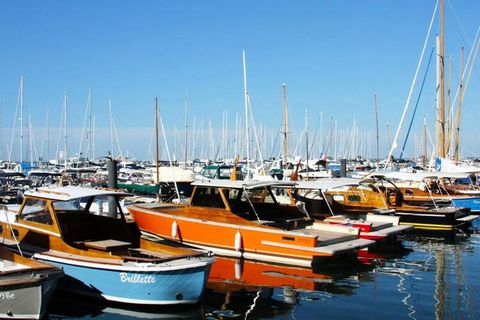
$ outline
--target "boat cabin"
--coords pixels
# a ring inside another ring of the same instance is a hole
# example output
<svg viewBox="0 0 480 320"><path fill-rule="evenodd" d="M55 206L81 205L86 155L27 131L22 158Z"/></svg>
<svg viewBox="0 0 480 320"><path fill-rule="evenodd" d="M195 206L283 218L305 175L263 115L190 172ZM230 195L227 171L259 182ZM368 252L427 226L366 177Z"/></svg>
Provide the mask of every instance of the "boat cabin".
<svg viewBox="0 0 480 320"><path fill-rule="evenodd" d="M294 183L275 181L246 181L214 180L205 180L192 183L194 187L190 203L190 207L207 208L213 208L226 210L245 220L257 222L257 223L287 230L303 228L309 225L313 224L314 220L309 217L307 212L295 206L285 205L280 204L277 200L272 189L290 186L296 184Z"/></svg>
<svg viewBox="0 0 480 320"><path fill-rule="evenodd" d="M53 188L40 188L27 191L24 200L16 217L16 222L27 225L48 234L54 233L59 234L65 243L74 247L82 247L88 242L111 240L132 244L138 242L139 232L134 223L127 223L125 215L126 210L122 208L120 199L128 194L114 191L94 189L88 189L71 186Z"/></svg>

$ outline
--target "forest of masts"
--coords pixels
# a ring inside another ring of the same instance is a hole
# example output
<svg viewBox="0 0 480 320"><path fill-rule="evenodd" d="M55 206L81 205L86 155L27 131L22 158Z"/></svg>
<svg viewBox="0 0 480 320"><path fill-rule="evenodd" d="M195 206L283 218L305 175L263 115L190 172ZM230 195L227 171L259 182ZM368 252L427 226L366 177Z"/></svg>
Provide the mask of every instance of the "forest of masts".
<svg viewBox="0 0 480 320"><path fill-rule="evenodd" d="M178 127L174 124L172 128L165 128L160 114L160 159L183 162L197 159L215 161L231 160L236 158L245 159L247 145L250 145L249 158L254 161L282 158L285 135L289 139L288 154L291 159L313 160L322 158L341 159L377 159L377 133L360 127L354 119L350 128L339 128L338 121L331 117L326 119L322 112L313 117L305 110L303 129L288 129L288 134L284 135L282 124L276 130L261 124L255 124L252 114L247 136L244 119L238 112L232 122L226 110L222 113L221 128L215 128L214 123L220 123L212 119L198 119L194 115L188 122L188 102L186 98L184 124ZM46 109L46 117L43 126L33 127L30 115L24 120L23 77L21 80L14 123L12 127L6 127L1 130L4 138L4 151L0 153L0 159L4 160L33 162L55 159L59 161L70 158L83 158L91 160L109 155L115 158L155 161L155 132L153 125L137 140L145 144L145 156L130 153L122 144L122 130L116 127L113 115L111 99L108 103L109 127L96 130L95 119L92 112L92 89L88 93L87 104L81 129L68 127L68 96L65 92L60 119L60 126L50 127L50 109ZM423 132L413 137L415 152L409 158L415 158L424 154ZM381 148L380 158L385 155L391 142L390 124L384 128L384 142Z"/></svg>

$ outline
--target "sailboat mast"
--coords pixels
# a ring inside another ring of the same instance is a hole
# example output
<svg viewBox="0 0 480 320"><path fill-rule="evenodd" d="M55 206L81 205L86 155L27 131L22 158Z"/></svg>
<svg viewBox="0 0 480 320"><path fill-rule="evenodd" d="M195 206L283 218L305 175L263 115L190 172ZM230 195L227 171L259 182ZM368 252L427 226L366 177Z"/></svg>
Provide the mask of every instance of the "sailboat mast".
<svg viewBox="0 0 480 320"><path fill-rule="evenodd" d="M246 68L246 63L245 50L242 51L243 63L243 67L244 89L244 96L245 118L245 126L246 148L246 154L247 160L246 158L247 168L247 179L245 180L249 180L249 163L250 159L249 148L249 141L248 112L248 91L247 87Z"/></svg>
<svg viewBox="0 0 480 320"><path fill-rule="evenodd" d="M19 118L20 124L20 163L24 162L23 161L23 115L24 103L23 99L24 81L23 76L21 77L20 88L20 120Z"/></svg>
<svg viewBox="0 0 480 320"><path fill-rule="evenodd" d="M155 141L156 145L155 150L155 156L156 162L155 160L156 166L156 182L159 183L159 150L158 131L158 99L159 98L155 97Z"/></svg>
<svg viewBox="0 0 480 320"><path fill-rule="evenodd" d="M109 107L110 125L110 145L112 160L114 156L114 150L113 133L113 119L112 110L111 99L109 99Z"/></svg>
<svg viewBox="0 0 480 320"><path fill-rule="evenodd" d="M29 114L28 118L29 140L29 151L30 165L33 166L34 159L33 156L33 138L31 120L31 115Z"/></svg>
<svg viewBox="0 0 480 320"><path fill-rule="evenodd" d="M308 138L308 111L306 108L305 113L305 129L306 155L306 161L307 177L307 181L309 178L309 152L308 143L309 145Z"/></svg>
<svg viewBox="0 0 480 320"><path fill-rule="evenodd" d="M424 116L424 144L423 149L424 147L424 152L423 167L426 168L428 156L427 141L427 125L426 116Z"/></svg>
<svg viewBox="0 0 480 320"><path fill-rule="evenodd" d="M88 110L89 114L89 129L88 140L89 144L87 156L88 159L93 159L93 131L92 112L92 89L90 85L89 90L89 106Z"/></svg>
<svg viewBox="0 0 480 320"><path fill-rule="evenodd" d="M65 170L67 167L67 94L65 91L64 100L64 158Z"/></svg>
<svg viewBox="0 0 480 320"><path fill-rule="evenodd" d="M439 48L439 56L438 56L440 64L440 89L439 87L440 95L440 154L442 158L446 157L445 132L445 69L445 52L444 43L445 39L444 30L444 0L440 0L440 25Z"/></svg>
<svg viewBox="0 0 480 320"><path fill-rule="evenodd" d="M462 46L461 53L461 63L460 68L461 72L460 75L459 100L456 118L456 125L455 132L456 130L455 140L455 144L454 157L455 161L459 161L459 145L460 127L460 123L461 111L463 100L463 85L464 69L463 71L464 65L464 49Z"/></svg>
<svg viewBox="0 0 480 320"><path fill-rule="evenodd" d="M283 164L284 168L287 168L288 156L288 134L287 115L287 111L286 90L286 83L283 83L282 87L283 91L283 127L284 143L283 148L284 146L283 159Z"/></svg>
<svg viewBox="0 0 480 320"><path fill-rule="evenodd" d="M95 117L92 117L92 160L94 160L96 155L95 154Z"/></svg>
<svg viewBox="0 0 480 320"><path fill-rule="evenodd" d="M49 119L50 109L51 108L47 107L47 113L46 130L46 158L47 162L49 161L50 157L49 152L50 154L50 148L49 129Z"/></svg>
<svg viewBox="0 0 480 320"><path fill-rule="evenodd" d="M187 120L188 108L188 99L186 96L185 101L185 117L184 121L185 137L185 141L184 160L184 167L187 168L188 147L188 124Z"/></svg>
<svg viewBox="0 0 480 320"><path fill-rule="evenodd" d="M378 114L377 97L375 93L374 96L374 103L376 122L376 148L377 162L377 167L380 159L379 154L379 131L378 118Z"/></svg>

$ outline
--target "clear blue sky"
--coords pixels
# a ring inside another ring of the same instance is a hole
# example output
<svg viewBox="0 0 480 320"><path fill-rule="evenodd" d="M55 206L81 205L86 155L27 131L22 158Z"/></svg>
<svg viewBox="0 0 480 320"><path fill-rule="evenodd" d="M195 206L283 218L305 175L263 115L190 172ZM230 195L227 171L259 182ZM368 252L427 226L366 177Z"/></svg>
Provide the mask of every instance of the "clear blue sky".
<svg viewBox="0 0 480 320"><path fill-rule="evenodd" d="M109 127L108 98L112 99L113 111L122 150L138 158L144 158L149 140L147 133L153 126L154 97L158 96L160 112L167 130L182 129L185 95L189 100L189 126L196 119L197 129L202 118L206 127L210 118L214 128L221 129L223 112L227 112L229 129L233 129L236 112L243 116L242 48L246 50L248 84L255 121L276 133L282 121L282 82L286 82L291 130L298 132L303 129L305 108L309 110L309 128L314 129L322 111L324 131L331 116L338 124L338 128L350 129L355 118L357 126L375 133L375 119L373 101L374 92L378 97L380 132L384 157L387 152L387 121L393 137L402 113L435 4L435 0L361 1L125 1L0 1L0 122L2 129L0 158L6 158L6 149L10 142L20 78L25 78L25 120L30 114L34 131L37 154L45 134L41 133L46 121L46 109L50 107L51 149L55 149L57 134L52 127L59 127L64 91L69 95L68 123L71 154L76 153L86 105L89 85L93 90L93 110L98 130ZM480 0L445 0L446 30L446 50L452 61L452 83L458 83L460 47L464 46L469 54L479 24ZM465 156L479 155L480 148L472 136L478 135L480 91L480 67L477 60L464 101L463 133L466 139L462 147ZM433 135L434 64L430 68L413 130L419 135L425 114ZM105 132L97 137L97 155L104 154L109 142ZM431 36L427 51L433 47L434 42ZM438 29L438 18L434 27L434 34ZM414 152L411 141L410 156Z"/></svg>

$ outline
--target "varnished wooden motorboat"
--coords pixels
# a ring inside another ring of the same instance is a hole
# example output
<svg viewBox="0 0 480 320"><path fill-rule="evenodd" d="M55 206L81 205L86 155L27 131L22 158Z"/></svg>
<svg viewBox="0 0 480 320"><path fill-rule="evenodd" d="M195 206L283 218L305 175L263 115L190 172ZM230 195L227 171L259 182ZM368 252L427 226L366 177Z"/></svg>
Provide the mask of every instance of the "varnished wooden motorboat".
<svg viewBox="0 0 480 320"><path fill-rule="evenodd" d="M468 208L473 213L480 213L480 191L479 186L473 183L470 179L470 175L466 173L426 172L408 173L402 172L389 172L384 174L385 179L392 180L402 193L405 204L433 206L439 204L447 204L459 208Z"/></svg>
<svg viewBox="0 0 480 320"><path fill-rule="evenodd" d="M289 191L291 201L297 206L301 205L310 216L320 220L325 223L352 228L356 228L360 230L360 238L375 240L377 241L391 238L412 228L411 226L404 225L400 225L400 218L395 216L362 211L347 215L343 210L339 210L337 205L324 199L329 199L328 190L335 190L339 189L353 190L353 188L359 187L359 180L347 178L336 178L334 179L325 179L314 181L301 181L294 185Z"/></svg>
<svg viewBox="0 0 480 320"><path fill-rule="evenodd" d="M435 203L434 205L413 205L404 200L407 196L397 185L382 175L375 174L363 179L359 185L332 189L326 192L328 200L335 211L353 215L364 214L370 212L374 212L382 214L394 215L400 217L400 224L413 226L418 229L439 230L450 230L463 225L478 216L470 214L470 209L464 208L459 208L446 204Z"/></svg>
<svg viewBox="0 0 480 320"><path fill-rule="evenodd" d="M197 303L202 297L213 258L194 250L174 247L142 239L136 224L127 222L118 199L126 194L119 192L68 186L69 187L46 187L27 191L22 205L18 211L0 212L0 220L3 242L18 245L26 255L38 260L62 267L66 275L58 285L62 289L93 297L122 303L151 305Z"/></svg>
<svg viewBox="0 0 480 320"><path fill-rule="evenodd" d="M206 180L193 182L194 189L190 202L186 204L134 204L128 207L131 214L142 231L170 240L209 250L219 254L280 263L307 266L321 262L322 258L329 258L354 252L358 249L373 245L373 241L359 238L359 229L334 226L316 222L293 206L280 205L272 192L272 186L285 184L283 182L267 181L262 182L219 180Z"/></svg>

